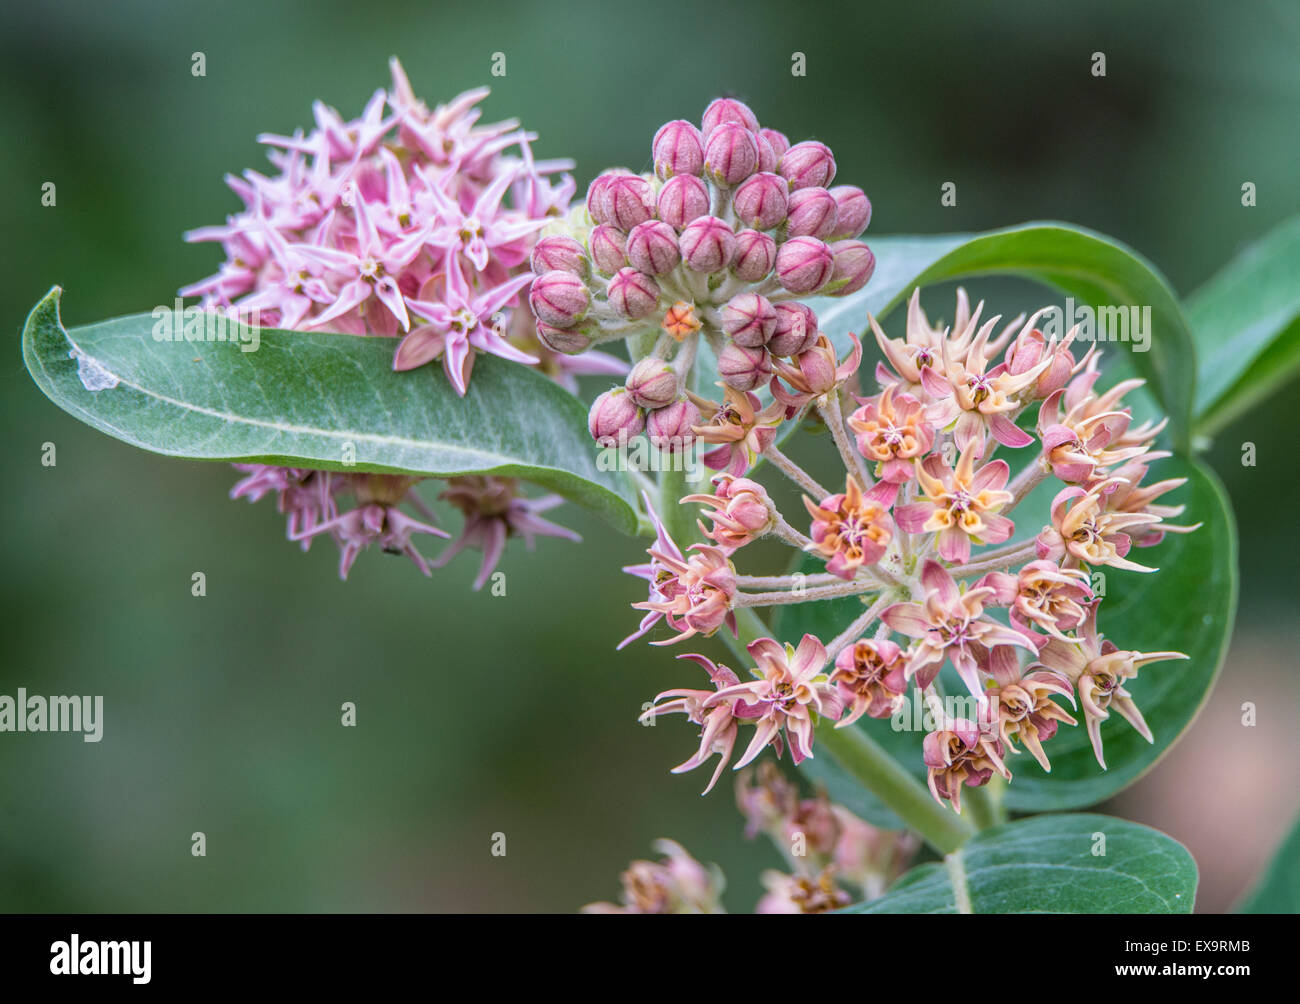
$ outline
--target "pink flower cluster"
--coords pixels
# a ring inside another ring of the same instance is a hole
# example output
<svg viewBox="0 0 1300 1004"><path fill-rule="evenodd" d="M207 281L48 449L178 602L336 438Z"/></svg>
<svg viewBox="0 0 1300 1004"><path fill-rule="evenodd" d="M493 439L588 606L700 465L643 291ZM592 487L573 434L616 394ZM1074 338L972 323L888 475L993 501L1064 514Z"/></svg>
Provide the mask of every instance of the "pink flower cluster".
<svg viewBox="0 0 1300 1004"><path fill-rule="evenodd" d="M737 463L716 479L716 494L689 494L681 504L703 504L709 544L693 544L687 560L659 523L652 565L639 570L651 582L652 600L640 607L670 614L678 634L660 645L731 626L739 609L860 596L863 612L828 644L807 634L796 651L765 638L748 646L757 663L750 682L700 656L689 656L709 672L715 691L666 691L646 716L679 711L701 728L701 747L678 771L696 767L715 754L729 761L741 725L756 727L737 766L751 762L766 745L790 746L795 762L812 755L813 726L822 714L838 719L837 727L898 713L911 686L934 712L935 728L923 747L932 793L960 808L960 788L985 783L994 772L1011 777L1003 758L1021 742L1046 771L1051 767L1042 745L1073 718L1054 698L1081 707L1097 760L1104 767L1100 726L1114 709L1150 742L1153 737L1125 686L1148 663L1186 657L1180 653L1120 651L1098 633L1094 575L1099 568L1154 572L1128 557L1130 550L1197 527L1167 524L1183 510L1155 501L1183 483L1176 478L1143 485L1163 423L1137 426L1122 397L1142 384L1136 379L1099 393L1096 346L1076 358L1073 332L1052 340L1022 316L1001 327L960 294L952 327L933 327L913 295L904 338L891 339L870 319L882 357L874 372L881 389L869 398L850 394L858 357L839 367L827 360L828 387L786 403L780 393L761 425L757 402L734 397L733 435L748 442ZM828 426L844 464L845 491L830 493L776 447L777 429L812 408ZM736 554L755 539L771 536L823 560L824 574L750 577L736 571ZM802 489L810 523L806 534L789 524L747 469L761 456ZM1009 513L1052 476L1063 482L1040 532L1013 543L1016 525ZM949 714L940 701L935 681L945 664L964 682L975 710L969 718ZM1016 474L994 451L1037 447ZM654 627L649 617L634 638Z"/></svg>
<svg viewBox="0 0 1300 1004"><path fill-rule="evenodd" d="M781 400L824 392L829 378L823 360L830 343L819 343L817 317L800 299L812 295L845 295L864 287L874 269L874 255L858 237L868 225L872 207L860 187L832 184L837 168L831 149L815 140L792 144L783 133L761 126L751 109L735 99L717 99L708 106L699 125L681 119L658 129L650 148L655 171L642 175L621 168L605 171L590 184L585 211L552 228L533 251L532 266L537 275L529 294L541 342L559 353L580 353L595 344L618 338L632 339L634 367L624 386L600 396L591 409L591 435L604 445L645 433L660 450L681 450L694 440L703 414L714 415L722 407L686 393L701 336L709 341L725 386L743 394L786 380L794 387Z"/></svg>
<svg viewBox="0 0 1300 1004"><path fill-rule="evenodd" d="M359 117L349 121L319 101L314 107L315 128L289 136L263 135L275 173L248 171L226 180L245 205L222 225L191 231L187 240L220 242L227 256L217 274L180 290L183 296L199 295L205 307L255 317L259 323L295 330L324 330L360 336L402 336L394 355L394 370L408 370L439 359L456 393L465 395L477 353L487 353L540 368L567 384L575 372L622 373L624 365L598 353L584 363L563 362L535 341L527 311L511 311L533 278L525 267L540 229L567 210L575 189L568 161L536 161L530 147L536 137L511 120L486 126L479 122L487 88L470 91L432 110L415 96L399 62L392 60L392 89L376 91ZM513 478L454 478L444 496L467 515L463 536L437 561L429 564L411 542L413 534L447 537L447 533L402 511L407 504L428 521L433 517L414 490L418 478L237 465L247 475L231 493L254 500L273 492L289 521L289 537L307 547L316 536L329 535L340 547L343 578L360 551L374 542L387 552L407 554L425 574L468 545L485 551L475 589L483 586L509 536L575 536L535 515L559 502L558 497L530 500L519 497ZM354 509L339 508L345 498L355 501Z"/></svg>
<svg viewBox="0 0 1300 1004"><path fill-rule="evenodd" d="M507 540L519 536L531 550L538 535L578 541L578 535L539 516L564 501L559 495L523 498L516 479L485 476L451 477L439 497L461 511L465 519L461 534L436 560L428 561L412 542L413 534L447 538L451 535L433 525L435 515L414 488L422 479L407 476L344 473L249 464L235 464L246 476L235 485L230 496L255 502L269 494L276 494L279 511L287 517L287 536L307 551L315 538L328 535L340 550L339 575L345 580L358 554L375 543L386 553L407 555L426 576L467 547L483 551L483 560L472 588L481 589L499 562ZM413 518L402 507L414 508L424 519ZM351 509L341 508L340 499L354 502Z"/></svg>
<svg viewBox="0 0 1300 1004"><path fill-rule="evenodd" d="M571 176L549 180L572 166L570 161L534 161L529 144L537 138L512 120L481 126L479 105L488 89L471 90L432 110L416 97L399 62L392 60L392 90L377 90L358 119L348 121L319 101L314 108L316 127L305 135L258 137L271 148L272 176L250 170L226 180L245 205L223 225L193 230L187 240L221 242L228 258L216 274L181 290L182 295L200 295L205 306L257 313L265 323L288 329L320 329L359 335L404 335L393 360L395 369L410 369L439 358L457 393L465 394L476 353L485 352L528 364L538 361L506 340L505 312L532 280L524 268L539 230L552 218L566 211L575 189Z"/></svg>

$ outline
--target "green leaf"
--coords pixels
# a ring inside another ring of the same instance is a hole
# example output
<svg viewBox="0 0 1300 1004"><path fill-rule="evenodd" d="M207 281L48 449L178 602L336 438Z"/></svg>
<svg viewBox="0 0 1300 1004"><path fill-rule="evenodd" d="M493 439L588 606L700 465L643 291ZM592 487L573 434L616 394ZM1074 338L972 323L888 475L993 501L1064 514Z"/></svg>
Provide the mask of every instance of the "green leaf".
<svg viewBox="0 0 1300 1004"><path fill-rule="evenodd" d="M1152 478L1187 476L1190 484L1169 497L1188 505L1183 517L1175 522L1204 523L1194 534L1169 535L1156 547L1139 551L1136 561L1160 568L1155 574L1107 570L1107 594L1099 610L1099 628L1121 648L1143 651L1175 650L1189 654L1190 660L1159 663L1146 667L1128 687L1153 732L1155 743L1149 744L1115 714L1101 727L1108 770L1099 770L1082 726L1062 729L1045 747L1054 768L1049 776L1028 756L1017 757L1016 777L1006 790L1006 804L1014 811L1038 811L1084 807L1111 797L1149 770L1193 721L1212 688L1225 658L1235 616L1239 580L1236 527L1225 491L1213 473L1199 463L1173 458L1154 464Z"/></svg>
<svg viewBox="0 0 1300 1004"><path fill-rule="evenodd" d="M1279 849L1254 890L1248 894L1239 907L1240 912L1248 913L1293 914L1300 913L1300 819L1295 825Z"/></svg>
<svg viewBox="0 0 1300 1004"><path fill-rule="evenodd" d="M238 341L155 341L153 315L141 314L65 331L59 317L60 288L56 287L32 310L23 333L24 360L35 382L50 399L74 417L122 441L156 453L201 460L255 462L323 469L441 476L482 472L519 477L555 491L632 533L638 522L631 489L621 474L598 471L582 405L563 389L529 368L488 356L477 359L469 393L460 399L436 366L401 374L392 371L392 340L326 333L261 329L256 343L240 328ZM348 442L355 452L355 464L343 464Z"/></svg>
<svg viewBox="0 0 1300 1004"><path fill-rule="evenodd" d="M1291 379L1300 371L1300 215L1287 221L1237 256L1187 300L1187 314L1196 342L1198 357L1196 406L1197 433L1210 434Z"/></svg>
<svg viewBox="0 0 1300 1004"><path fill-rule="evenodd" d="M840 912L874 914L925 913L1191 913L1194 903L1198 876L1196 863L1182 844L1155 830L1132 822L1095 814L1044 815L982 830L941 863L922 864L905 874L883 897Z"/></svg>
<svg viewBox="0 0 1300 1004"><path fill-rule="evenodd" d="M1190 440L1192 399L1196 376L1194 343L1176 297L1161 274L1138 253L1112 238L1063 223L1039 222L973 235L899 236L868 240L877 258L876 274L863 290L844 298L819 298L809 302L818 315L820 326L834 337L839 351L847 351L847 333L866 331L868 312L880 319L908 298L915 287L980 276L1007 275L1037 280L1061 290L1082 306L1148 306L1152 309L1149 352L1130 352L1140 376L1147 378L1170 421L1170 431L1178 447L1185 450ZM1116 342L1114 346L1129 349L1133 342Z"/></svg>
<svg viewBox="0 0 1300 1004"><path fill-rule="evenodd" d="M1191 659L1152 664L1127 686L1153 732L1155 743L1149 744L1117 714L1101 726L1108 771L1097 765L1083 726L1063 727L1044 747L1053 767L1049 775L1025 751L1007 760L1015 778L1006 788L1005 803L1012 812L1039 812L1081 808L1104 801L1132 783L1153 766L1191 723L1212 688L1226 653L1236 608L1238 582L1236 529L1224 490L1213 474L1200 463L1171 457L1154 465L1152 478L1188 477L1188 485L1160 501L1186 502L1187 510L1177 522L1204 524L1192 534L1168 534L1160 545L1139 551L1135 560L1160 568L1153 574L1105 568L1107 593L1099 610L1099 625L1103 634L1122 649L1185 651ZM781 639L794 642L807 631L826 641L838 634L862 607L853 599L784 606L774 626ZM862 719L858 725L920 777L923 730L912 728L895 732L892 721ZM828 768L815 758L800 767L818 781ZM1032 498L1013 514L1021 524L1033 511L1041 526L1047 515L1028 508ZM858 805L871 821L885 823L888 817L868 802ZM951 693L965 693L955 676L945 675ZM804 571L819 571L814 559L805 559Z"/></svg>

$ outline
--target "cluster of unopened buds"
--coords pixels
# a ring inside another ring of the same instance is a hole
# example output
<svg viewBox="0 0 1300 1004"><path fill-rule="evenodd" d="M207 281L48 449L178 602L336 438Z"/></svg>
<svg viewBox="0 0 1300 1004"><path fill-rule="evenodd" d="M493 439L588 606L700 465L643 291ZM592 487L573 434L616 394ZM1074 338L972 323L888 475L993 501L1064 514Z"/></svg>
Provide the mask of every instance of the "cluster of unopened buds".
<svg viewBox="0 0 1300 1004"><path fill-rule="evenodd" d="M753 665L743 674L700 655L683 656L706 670L711 687L662 692L642 720L679 712L701 729L698 750L675 771L688 771L717 756L710 789L740 744L739 769L771 745L779 757L787 745L795 764L812 755L815 728L822 718L844 728L861 719L894 716L915 687L934 724L922 747L932 793L959 811L962 786L982 786L995 772L1010 780L1007 758L1022 746L1049 771L1044 744L1081 712L1097 761L1104 767L1101 726L1114 710L1150 742L1153 737L1126 687L1145 665L1185 655L1119 649L1097 631L1100 569L1150 573L1130 550L1159 543L1165 533L1195 530L1164 522L1182 511L1157 501L1183 481L1146 482L1149 463L1168 455L1152 447L1164 423L1136 425L1123 397L1142 383L1132 379L1098 391L1100 351L1075 345L1076 330L1051 339L1023 315L1003 326L959 294L952 325L933 327L913 294L904 337L891 339L870 319L882 358L874 373L877 390L864 396L857 388L858 348L843 365L826 364L827 380L813 387L772 385L774 403L764 409L736 398L725 422L745 448L704 458L718 473L711 493L689 494L679 504L700 506L706 541L679 547L645 497L658 533L647 564L627 569L650 584L638 638L664 623L673 633L654 645L735 629L737 610L858 596L863 609L833 640L807 635L795 646L760 637L747 646ZM842 488L826 489L779 449L782 428L812 412L829 428L844 468ZM738 552L760 537L776 538L824 562L824 572L746 576L735 569ZM804 492L804 515L787 520L754 475L759 460L766 460ZM1035 487L1051 478L1062 484L1046 514L1018 541L1012 515ZM969 694L970 716L955 716L943 699L939 673L949 663ZM995 451L1025 450L1018 473Z"/></svg>
<svg viewBox="0 0 1300 1004"><path fill-rule="evenodd" d="M590 434L603 445L623 443L643 433L661 450L679 452L701 437L735 473L748 466L765 433L736 440L733 416L760 412L755 391L770 387L779 400L758 425L774 425L777 415L828 389L836 378L835 352L818 331L817 317L800 299L813 295L847 295L865 286L875 267L874 255L858 238L870 221L871 205L862 189L849 185L833 186L837 168L831 149L815 140L792 144L782 132L760 126L753 112L739 100L717 99L706 108L700 126L684 120L669 121L656 132L651 147L654 172L641 175L622 169L606 170L591 183L585 203L548 229L531 254L536 278L529 293L540 341L557 353L579 354L604 341L627 340L634 360L624 386L600 395L590 410ZM710 345L727 397L722 404L707 401L689 390L701 337Z"/></svg>
<svg viewBox="0 0 1300 1004"><path fill-rule="evenodd" d="M878 829L829 799L821 789L808 798L768 760L756 770L750 768L737 777L736 802L746 822L745 837L767 836L785 859L789 871L769 869L760 876L766 892L756 906L756 913L823 913L877 898L904 872L919 847L919 840L909 832ZM723 913L724 876L716 866L704 866L673 840L658 840L654 846L665 857L661 862L634 861L623 874L621 903L593 903L583 909L589 913L648 914Z"/></svg>
<svg viewBox="0 0 1300 1004"><path fill-rule="evenodd" d="M320 102L314 107L315 129L290 136L264 135L275 174L247 171L226 181L245 205L224 224L191 231L188 240L220 242L227 256L218 273L180 291L185 296L198 295L203 306L274 327L398 338L392 367L404 372L438 360L457 393L466 394L476 356L485 353L541 369L568 387L580 373L623 374L625 362L597 352L578 359L556 354L537 342L523 297L533 278L526 265L540 229L567 211L575 190L570 161L537 161L530 150L536 135L520 128L517 121L479 124L486 87L468 92L433 110L416 98L401 65L393 59L391 89L376 91L358 119L348 120ZM404 503L429 521L433 516L414 489L420 478L241 465L247 476L231 494L256 499L273 492L288 520L288 535L306 546L319 534L333 538L341 552L340 573L345 577L358 552L372 543L389 552L407 554L425 574L467 544L485 552L477 589L497 562L506 537L544 534L577 537L535 515L558 503L558 498L524 499L511 478L453 478L441 496L466 514L462 537L438 561L428 562L411 543L412 535L448 535L402 510Z"/></svg>

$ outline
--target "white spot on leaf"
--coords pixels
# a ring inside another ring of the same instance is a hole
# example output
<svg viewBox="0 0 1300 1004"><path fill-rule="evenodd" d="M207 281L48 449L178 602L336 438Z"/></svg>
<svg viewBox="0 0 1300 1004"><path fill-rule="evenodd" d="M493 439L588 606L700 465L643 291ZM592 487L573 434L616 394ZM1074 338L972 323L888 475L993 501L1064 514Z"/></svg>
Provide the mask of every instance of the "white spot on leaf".
<svg viewBox="0 0 1300 1004"><path fill-rule="evenodd" d="M85 388L92 392L115 388L119 383L119 378L112 373L97 361L83 353L79 348L73 347L69 353L69 357L77 360L78 366L78 376Z"/></svg>

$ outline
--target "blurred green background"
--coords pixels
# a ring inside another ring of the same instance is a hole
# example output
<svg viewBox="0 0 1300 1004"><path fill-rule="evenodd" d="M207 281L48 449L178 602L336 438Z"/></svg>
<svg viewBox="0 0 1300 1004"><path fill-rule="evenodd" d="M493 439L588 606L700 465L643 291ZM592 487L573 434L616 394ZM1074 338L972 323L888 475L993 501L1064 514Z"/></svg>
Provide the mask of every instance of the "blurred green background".
<svg viewBox="0 0 1300 1004"><path fill-rule="evenodd" d="M344 585L326 545L304 555L287 542L273 505L229 502L230 469L151 457L86 429L42 398L21 367L18 336L24 315L53 282L65 285L64 320L71 325L169 303L176 288L216 269L218 249L181 243L183 229L221 221L236 205L221 176L266 163L254 135L306 126L316 97L352 116L387 78L386 59L396 53L429 103L490 82L489 118L519 117L541 136L539 155L576 157L580 189L604 165L646 166L653 129L671 117L695 118L718 92L745 97L766 124L834 146L841 181L861 184L875 203L870 234L978 230L1036 218L1061 218L1112 234L1142 251L1186 295L1243 246L1300 209L1300 5L1293 3L922 3L822 12L812 4L472 4L305 2L8 4L0 16L1 317L12 339L0 370L3 399L4 653L0 693L104 694L106 727L98 746L67 735L0 735L0 911L567 910L616 895L618 871L666 835L728 871L730 909L747 912L758 896L757 870L779 863L768 847L744 842L728 791L700 799L701 777L667 774L691 749L691 732L674 718L648 730L634 724L643 700L683 679L667 653L642 646L614 653L644 593L616 570L641 548L568 506L559 517L587 537L584 549L553 540L507 552L508 596L470 593L476 559L465 556L427 582L406 562L368 553ZM1295 384L1218 437L1209 456L1231 491L1242 528L1243 612L1221 684L1189 738L1111 809L1163 827L1190 846L1202 866L1201 909L1225 909L1255 874L1294 812L1296 557L1300 525L1277 500L1294 496ZM356 701L360 726L340 728L339 705ZM1238 724L1244 700L1262 709L1255 730ZM191 832L207 834L207 858L190 856ZM958 206L940 206L942 182L957 182ZM1258 467L1241 467L1241 442L1257 444ZM1258 207L1241 207L1242 182L1258 185ZM190 596L192 572L207 574L207 597ZM57 183L57 207L41 207L43 182ZM504 51L508 75L489 78L490 59ZM807 55L807 77L790 75L792 52ZM57 467L40 465L44 442L57 444ZM1089 73L1095 51L1107 54L1106 78ZM190 75L193 52L206 53L207 76ZM493 833L507 834L507 856L490 855Z"/></svg>

